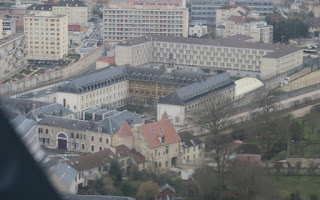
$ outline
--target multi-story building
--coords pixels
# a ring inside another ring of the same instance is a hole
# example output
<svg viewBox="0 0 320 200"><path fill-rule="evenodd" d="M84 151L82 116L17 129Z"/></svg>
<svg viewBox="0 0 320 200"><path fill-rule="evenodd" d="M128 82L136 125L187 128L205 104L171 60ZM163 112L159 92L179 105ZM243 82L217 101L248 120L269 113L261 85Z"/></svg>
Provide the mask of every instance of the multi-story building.
<svg viewBox="0 0 320 200"><path fill-rule="evenodd" d="M158 122L135 126L131 128L124 123L121 131L114 135L116 146L123 144L127 146L131 149L134 149L144 155L146 159L152 167L157 168L168 168L175 165L179 163L180 147L180 138L170 120L165 116L158 121Z"/></svg>
<svg viewBox="0 0 320 200"><path fill-rule="evenodd" d="M178 36L183 37L188 37L188 10L184 8L163 9L155 8L146 9L132 8L122 8L110 6L111 7L105 7L103 13L103 37L105 41L116 42L121 41L125 39L129 39L151 34L170 35Z"/></svg>
<svg viewBox="0 0 320 200"><path fill-rule="evenodd" d="M251 37L252 37L251 41L253 42L257 42L272 43L273 41L273 26L269 25L265 22L253 17L235 16L230 16L226 21L224 26L222 25L216 28L216 33L218 38L223 38L239 34L244 35Z"/></svg>
<svg viewBox="0 0 320 200"><path fill-rule="evenodd" d="M88 22L90 14L90 9L83 1L77 0L63 0L61 1L60 1L56 4L52 6L52 10L54 14L61 15L67 15L68 17L68 23L71 24L85 24Z"/></svg>
<svg viewBox="0 0 320 200"><path fill-rule="evenodd" d="M218 97L222 100L235 101L235 84L226 73L224 73L209 78L203 82L197 83L192 84L178 89L171 93L161 98L160 99L157 105L157 119L160 120L164 114L169 116L173 121L173 124L177 126L184 126L187 124L191 124L192 115L190 113L199 107L205 104L205 103L213 101L213 99Z"/></svg>
<svg viewBox="0 0 320 200"><path fill-rule="evenodd" d="M61 15L29 15L24 18L24 31L27 36L28 59L35 60L58 60L62 59L67 55L68 51L68 21L67 16Z"/></svg>
<svg viewBox="0 0 320 200"><path fill-rule="evenodd" d="M79 77L72 80L68 83L62 86L58 91L56 95L57 103L62 104L63 106L68 108L79 116L81 111L89 108L96 107L104 107L108 109L115 109L124 106L126 101L129 96L129 82L125 67L119 67L106 70L102 70L94 72L85 76Z"/></svg>
<svg viewBox="0 0 320 200"><path fill-rule="evenodd" d="M146 0L148 1L140 0L130 0L127 2L127 6L132 8L136 7L145 8L162 8L179 7L185 7L185 1L183 0L172 0L174 1L166 0Z"/></svg>
<svg viewBox="0 0 320 200"><path fill-rule="evenodd" d="M156 69L133 67L127 67L127 72L129 76L129 96L128 103L133 104L147 104L155 106L160 97L161 97L172 92L176 89L190 84L204 80L210 76L209 74L199 73L195 73L181 72L177 71L169 72L163 69Z"/></svg>
<svg viewBox="0 0 320 200"><path fill-rule="evenodd" d="M208 33L208 29L207 26L201 26L197 25L195 26L190 26L189 29L189 36L194 37L201 37L207 34Z"/></svg>
<svg viewBox="0 0 320 200"><path fill-rule="evenodd" d="M45 115L38 121L38 133L41 144L48 148L61 149L83 152L96 152L101 151L112 146L112 136L118 132L123 122L129 122L131 126L144 123L142 119L137 117L132 113L126 110L120 112L116 111L109 112L110 115L106 117L102 120L97 122L92 120L89 121L85 120L68 119L57 116L53 116Z"/></svg>
<svg viewBox="0 0 320 200"><path fill-rule="evenodd" d="M181 140L181 157L180 159L182 164L193 165L200 165L202 164L205 157L205 143L198 138L193 135L194 134L188 131L185 131L183 132L178 133Z"/></svg>
<svg viewBox="0 0 320 200"><path fill-rule="evenodd" d="M237 35L222 39L215 39L185 38L181 37L153 35L152 38L149 36L132 39L122 43L117 44L115 48L115 59L116 65L127 65L136 66L151 62L156 62L169 64L197 66L219 72L226 71L231 76L243 77L248 76L255 77L263 79L267 79L279 74L287 72L301 66L303 62L303 53L301 49L290 45L273 44L249 42L247 40L253 39L250 37Z"/></svg>
<svg viewBox="0 0 320 200"><path fill-rule="evenodd" d="M225 0L216 0L212 1L206 0L189 0L191 1L187 1L187 6L189 9L189 13L190 24L193 25L211 24L215 24L216 20L216 11L219 7L230 4L242 6L246 6L255 10L259 13L261 18L264 18L264 16L268 15L273 13L273 9L274 9L272 0L253 0L255 1L247 0L231 0L233 1Z"/></svg>
<svg viewBox="0 0 320 200"><path fill-rule="evenodd" d="M2 25L3 35L6 36L11 35L16 33L16 19L12 18L3 18L2 21Z"/></svg>
<svg viewBox="0 0 320 200"><path fill-rule="evenodd" d="M11 74L18 70L19 70L27 66L27 62L26 58L27 54L26 43L26 36L23 34L13 34L0 39L0 79L7 78L9 74Z"/></svg>

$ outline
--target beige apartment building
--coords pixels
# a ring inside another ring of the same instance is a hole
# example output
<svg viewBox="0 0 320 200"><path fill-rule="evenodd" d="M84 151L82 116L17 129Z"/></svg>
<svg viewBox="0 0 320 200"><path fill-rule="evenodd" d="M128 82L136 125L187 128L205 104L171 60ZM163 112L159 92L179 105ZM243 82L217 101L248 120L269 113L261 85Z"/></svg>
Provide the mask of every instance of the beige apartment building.
<svg viewBox="0 0 320 200"><path fill-rule="evenodd" d="M123 41L121 40L129 39L151 34L168 35L183 37L188 37L188 10L184 8L173 8L171 9L153 8L146 9L142 8L120 8L115 6L105 7L103 14L103 37L105 41L114 42Z"/></svg>
<svg viewBox="0 0 320 200"><path fill-rule="evenodd" d="M27 66L27 62L26 55L27 57L26 40L26 36L23 34L13 34L0 39L0 79L7 78L9 73L12 73L21 69Z"/></svg>
<svg viewBox="0 0 320 200"><path fill-rule="evenodd" d="M241 35L245 35L253 38L250 40L253 42L257 42L272 43L273 41L273 26L269 25L265 22L259 20L259 19L251 17L234 16L230 16L226 21L225 26L221 26L216 28L217 32L217 37L222 38L223 38L239 34Z"/></svg>
<svg viewBox="0 0 320 200"><path fill-rule="evenodd" d="M63 0L61 1L60 1L56 4L52 6L52 10L54 14L61 15L67 15L68 17L68 23L71 24L86 24L88 21L90 14L90 9L83 1L75 0Z"/></svg>
<svg viewBox="0 0 320 200"><path fill-rule="evenodd" d="M152 38L147 36L133 39L117 44L115 48L115 59L116 65L126 65L136 66L150 62L168 63L173 63L179 65L192 66L196 66L213 71L226 71L230 76L245 77L254 77L263 79L267 79L275 75L292 70L302 65L303 59L303 53L301 49L290 45L248 42L252 37L237 35L221 39L185 38L181 37L153 35ZM280 64L275 67L271 64L275 62Z"/></svg>
<svg viewBox="0 0 320 200"><path fill-rule="evenodd" d="M27 37L28 59L35 60L58 60L62 59L67 55L68 51L68 21L67 16L61 15L30 15L24 17L24 31Z"/></svg>

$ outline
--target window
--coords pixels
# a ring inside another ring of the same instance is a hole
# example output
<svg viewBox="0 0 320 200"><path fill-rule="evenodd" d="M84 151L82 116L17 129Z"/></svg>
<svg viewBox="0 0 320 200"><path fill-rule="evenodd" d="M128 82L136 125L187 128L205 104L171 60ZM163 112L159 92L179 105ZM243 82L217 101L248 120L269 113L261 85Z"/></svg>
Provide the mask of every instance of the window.
<svg viewBox="0 0 320 200"><path fill-rule="evenodd" d="M102 143L102 137L100 137L99 140L100 143Z"/></svg>
<svg viewBox="0 0 320 200"><path fill-rule="evenodd" d="M80 147L79 143L75 143L74 147L75 149L79 149Z"/></svg>
<svg viewBox="0 0 320 200"><path fill-rule="evenodd" d="M79 134L76 134L76 139L79 139Z"/></svg>
<svg viewBox="0 0 320 200"><path fill-rule="evenodd" d="M166 154L170 153L169 152L169 146L166 146Z"/></svg>
<svg viewBox="0 0 320 200"><path fill-rule="evenodd" d="M99 151L102 151L102 147L99 147Z"/></svg>
<svg viewBox="0 0 320 200"><path fill-rule="evenodd" d="M110 139L106 138L106 144L109 144L109 140Z"/></svg>
<svg viewBox="0 0 320 200"><path fill-rule="evenodd" d="M180 119L179 121L179 116L176 116L175 119L175 123L179 123Z"/></svg>
<svg viewBox="0 0 320 200"><path fill-rule="evenodd" d="M48 128L47 130L46 128L46 134L50 133L49 132Z"/></svg>
<svg viewBox="0 0 320 200"><path fill-rule="evenodd" d="M42 133L43 133L43 129L41 128L38 129L39 134Z"/></svg>
<svg viewBox="0 0 320 200"><path fill-rule="evenodd" d="M201 148L201 144L198 145L198 150L202 149Z"/></svg>
<svg viewBox="0 0 320 200"><path fill-rule="evenodd" d="M83 135L83 140L86 140L86 135Z"/></svg>
<svg viewBox="0 0 320 200"><path fill-rule="evenodd" d="M165 136L164 136L162 137L161 138L161 143L165 143Z"/></svg>
<svg viewBox="0 0 320 200"><path fill-rule="evenodd" d="M82 146L82 150L86 149L85 148L85 144L80 145Z"/></svg>
<svg viewBox="0 0 320 200"><path fill-rule="evenodd" d="M170 166L167 164L170 162L166 161L165 163L165 167L166 167Z"/></svg>
<svg viewBox="0 0 320 200"><path fill-rule="evenodd" d="M94 147L95 146L91 145L91 151L94 152Z"/></svg>
<svg viewBox="0 0 320 200"><path fill-rule="evenodd" d="M94 141L94 136L92 136L91 139L91 141Z"/></svg>
<svg viewBox="0 0 320 200"><path fill-rule="evenodd" d="M74 138L74 133L71 133L71 138Z"/></svg>
<svg viewBox="0 0 320 200"><path fill-rule="evenodd" d="M54 133L54 130L51 130L51 135L55 134Z"/></svg>

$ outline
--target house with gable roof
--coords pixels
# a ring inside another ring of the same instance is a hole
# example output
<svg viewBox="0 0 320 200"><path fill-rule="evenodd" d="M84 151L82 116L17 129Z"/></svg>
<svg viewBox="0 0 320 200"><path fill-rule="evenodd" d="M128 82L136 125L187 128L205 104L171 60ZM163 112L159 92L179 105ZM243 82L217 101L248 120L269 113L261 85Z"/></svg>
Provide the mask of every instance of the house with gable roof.
<svg viewBox="0 0 320 200"><path fill-rule="evenodd" d="M147 124L139 125L135 125L130 129L125 121L121 127L117 134L114 135L114 145L117 146L124 144L129 147L144 155L148 162L149 166L157 168L165 168L169 167L174 166L179 162L178 158L180 153L180 138L173 125L165 113L162 118L157 122Z"/></svg>

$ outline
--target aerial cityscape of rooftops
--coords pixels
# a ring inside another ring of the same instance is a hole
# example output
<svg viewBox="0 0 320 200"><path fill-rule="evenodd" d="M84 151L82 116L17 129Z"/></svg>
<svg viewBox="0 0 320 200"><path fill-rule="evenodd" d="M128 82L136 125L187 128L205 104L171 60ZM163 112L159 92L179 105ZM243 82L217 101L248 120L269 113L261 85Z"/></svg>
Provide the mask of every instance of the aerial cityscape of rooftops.
<svg viewBox="0 0 320 200"><path fill-rule="evenodd" d="M244 200L320 200L320 60L320 0L0 0L0 106L17 134L62 200ZM26 184L32 184L32 180L20 180Z"/></svg>

